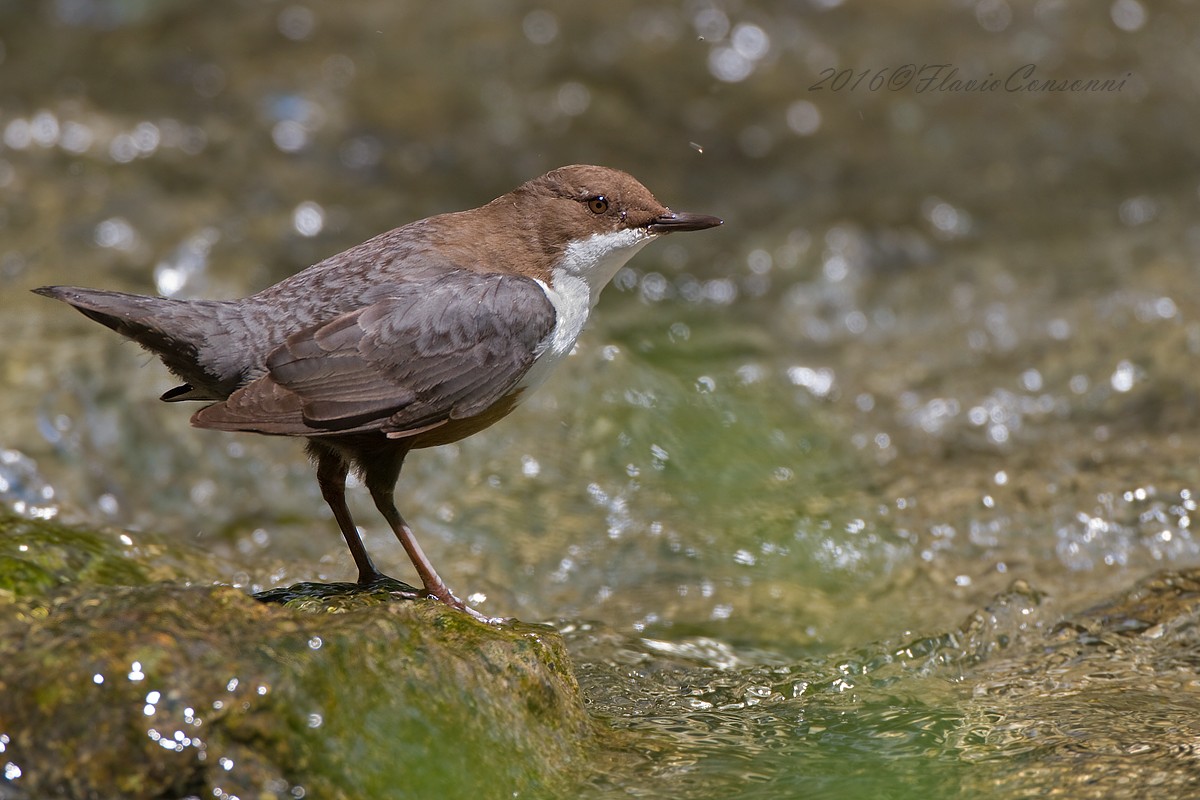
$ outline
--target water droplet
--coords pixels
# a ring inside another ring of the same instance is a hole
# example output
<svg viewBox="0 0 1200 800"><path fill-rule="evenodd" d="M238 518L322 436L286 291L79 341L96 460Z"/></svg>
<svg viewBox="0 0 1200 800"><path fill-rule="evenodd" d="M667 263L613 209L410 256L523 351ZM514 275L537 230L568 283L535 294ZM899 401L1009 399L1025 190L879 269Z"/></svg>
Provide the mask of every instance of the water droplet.
<svg viewBox="0 0 1200 800"><path fill-rule="evenodd" d="M323 229L325 222L325 213L323 208L317 203L310 201L306 201L297 206L293 213L293 226L300 235L307 237L317 236Z"/></svg>

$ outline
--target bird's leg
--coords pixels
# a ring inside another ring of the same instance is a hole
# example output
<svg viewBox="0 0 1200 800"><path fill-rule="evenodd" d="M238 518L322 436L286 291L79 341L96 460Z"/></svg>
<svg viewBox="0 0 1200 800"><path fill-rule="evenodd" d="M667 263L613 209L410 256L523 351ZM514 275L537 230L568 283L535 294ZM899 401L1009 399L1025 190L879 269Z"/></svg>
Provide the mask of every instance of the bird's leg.
<svg viewBox="0 0 1200 800"><path fill-rule="evenodd" d="M317 479L323 497L331 509L353 557L359 572L358 583L369 584L385 577L375 566L361 539L347 505L345 495L345 485L348 472L348 465L345 460L336 450L310 443L310 451L317 463Z"/></svg>
<svg viewBox="0 0 1200 800"><path fill-rule="evenodd" d="M372 489L371 493L377 507L392 529L408 555L422 582L425 592L447 604L459 608L465 608L464 604L453 595L445 583L440 577L418 543L412 530L399 513L394 503L392 489Z"/></svg>
<svg viewBox="0 0 1200 800"><path fill-rule="evenodd" d="M402 545L422 581L425 594L436 598L447 605L466 612L482 620L491 620L468 606L455 596L437 573L432 563L422 550L412 530L402 517L394 504L394 488L403 459L401 455L391 469L382 469L380 464L374 464L375 469L366 469L365 483L379 512L383 515Z"/></svg>

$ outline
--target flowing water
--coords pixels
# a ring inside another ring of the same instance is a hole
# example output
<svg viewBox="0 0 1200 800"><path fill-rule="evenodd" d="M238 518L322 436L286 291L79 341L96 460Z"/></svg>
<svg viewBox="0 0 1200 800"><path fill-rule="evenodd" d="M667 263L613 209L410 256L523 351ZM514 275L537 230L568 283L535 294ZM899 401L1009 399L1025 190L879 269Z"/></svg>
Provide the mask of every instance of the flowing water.
<svg viewBox="0 0 1200 800"><path fill-rule="evenodd" d="M477 205L561 163L601 163L629 170L671 207L725 217L725 227L655 242L615 277L574 354L523 409L481 436L410 458L397 497L444 577L484 611L553 623L565 635L590 711L629 738L597 758L586 797L1187 796L1200 781L1194 595L1197 423L1200 412L1200 328L1196 73L1198 17L1189 4L919 3L875 10L837 1L757 7L728 1L560 7L514 2L325 2L63 0L0 4L0 367L0 498L22 513L173 534L211 556L217 579L257 589L304 580L348 580L353 570L297 443L189 430L186 410L155 400L173 382L157 362L71 311L26 292L51 282L193 297L239 297L387 228L437 212ZM401 579L406 561L359 488L353 503L369 549Z"/></svg>

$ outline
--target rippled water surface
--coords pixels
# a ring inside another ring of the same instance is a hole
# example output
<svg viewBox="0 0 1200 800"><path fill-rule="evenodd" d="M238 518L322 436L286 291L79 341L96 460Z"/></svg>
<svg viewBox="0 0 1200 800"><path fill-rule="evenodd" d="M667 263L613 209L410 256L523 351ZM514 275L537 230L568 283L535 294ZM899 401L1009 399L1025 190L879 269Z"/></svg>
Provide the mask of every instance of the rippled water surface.
<svg viewBox="0 0 1200 800"><path fill-rule="evenodd" d="M170 534L213 555L212 577L255 587L352 577L352 568L297 443L190 430L186 411L155 400L173 382L158 363L77 314L26 291L52 282L190 297L240 297L383 230L430 214L477 205L554 166L583 161L628 169L671 207L723 216L723 228L655 242L615 278L574 355L524 408L482 436L410 458L397 496L445 578L488 612L555 622L565 632L590 708L627 738L598 760L587 795L709 797L1137 796L1147 785L1173 797L1195 783L1196 647L1192 612L1200 381L1200 306L1194 287L1200 257L1196 13L1187 3L926 2L885 9L829 1L776 6L699 2L558 7L528 3L135 2L77 0L0 4L0 366L6 389L0 423L0 498L22 513ZM404 556L358 489L354 507L375 558L409 581Z"/></svg>

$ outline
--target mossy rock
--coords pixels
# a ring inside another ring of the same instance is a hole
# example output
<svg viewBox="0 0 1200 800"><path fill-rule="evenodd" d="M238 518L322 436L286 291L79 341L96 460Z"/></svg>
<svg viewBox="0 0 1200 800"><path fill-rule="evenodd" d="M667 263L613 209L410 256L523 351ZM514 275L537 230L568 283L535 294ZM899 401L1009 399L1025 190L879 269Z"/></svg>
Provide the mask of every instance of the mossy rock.
<svg viewBox="0 0 1200 800"><path fill-rule="evenodd" d="M158 569L127 554L118 538L54 531L46 544L28 528L20 534L42 554L64 549L48 563L14 557L10 540L0 550L15 563L7 602L0 600L0 737L10 780L0 779L0 797L139 798L227 797L416 798L480 798L569 794L599 733L586 713L560 637L548 628L517 623L485 624L432 600L401 600L383 588L301 586L264 603L233 587L148 580ZM66 575L103 575L106 580L67 580Z"/></svg>
<svg viewBox="0 0 1200 800"><path fill-rule="evenodd" d="M150 535L123 533L119 531L76 528L53 521L25 518L0 511L0 599L44 596L59 588L88 584L109 585L135 585L163 579L182 578L201 569L206 556L187 552L185 548L174 548Z"/></svg>

